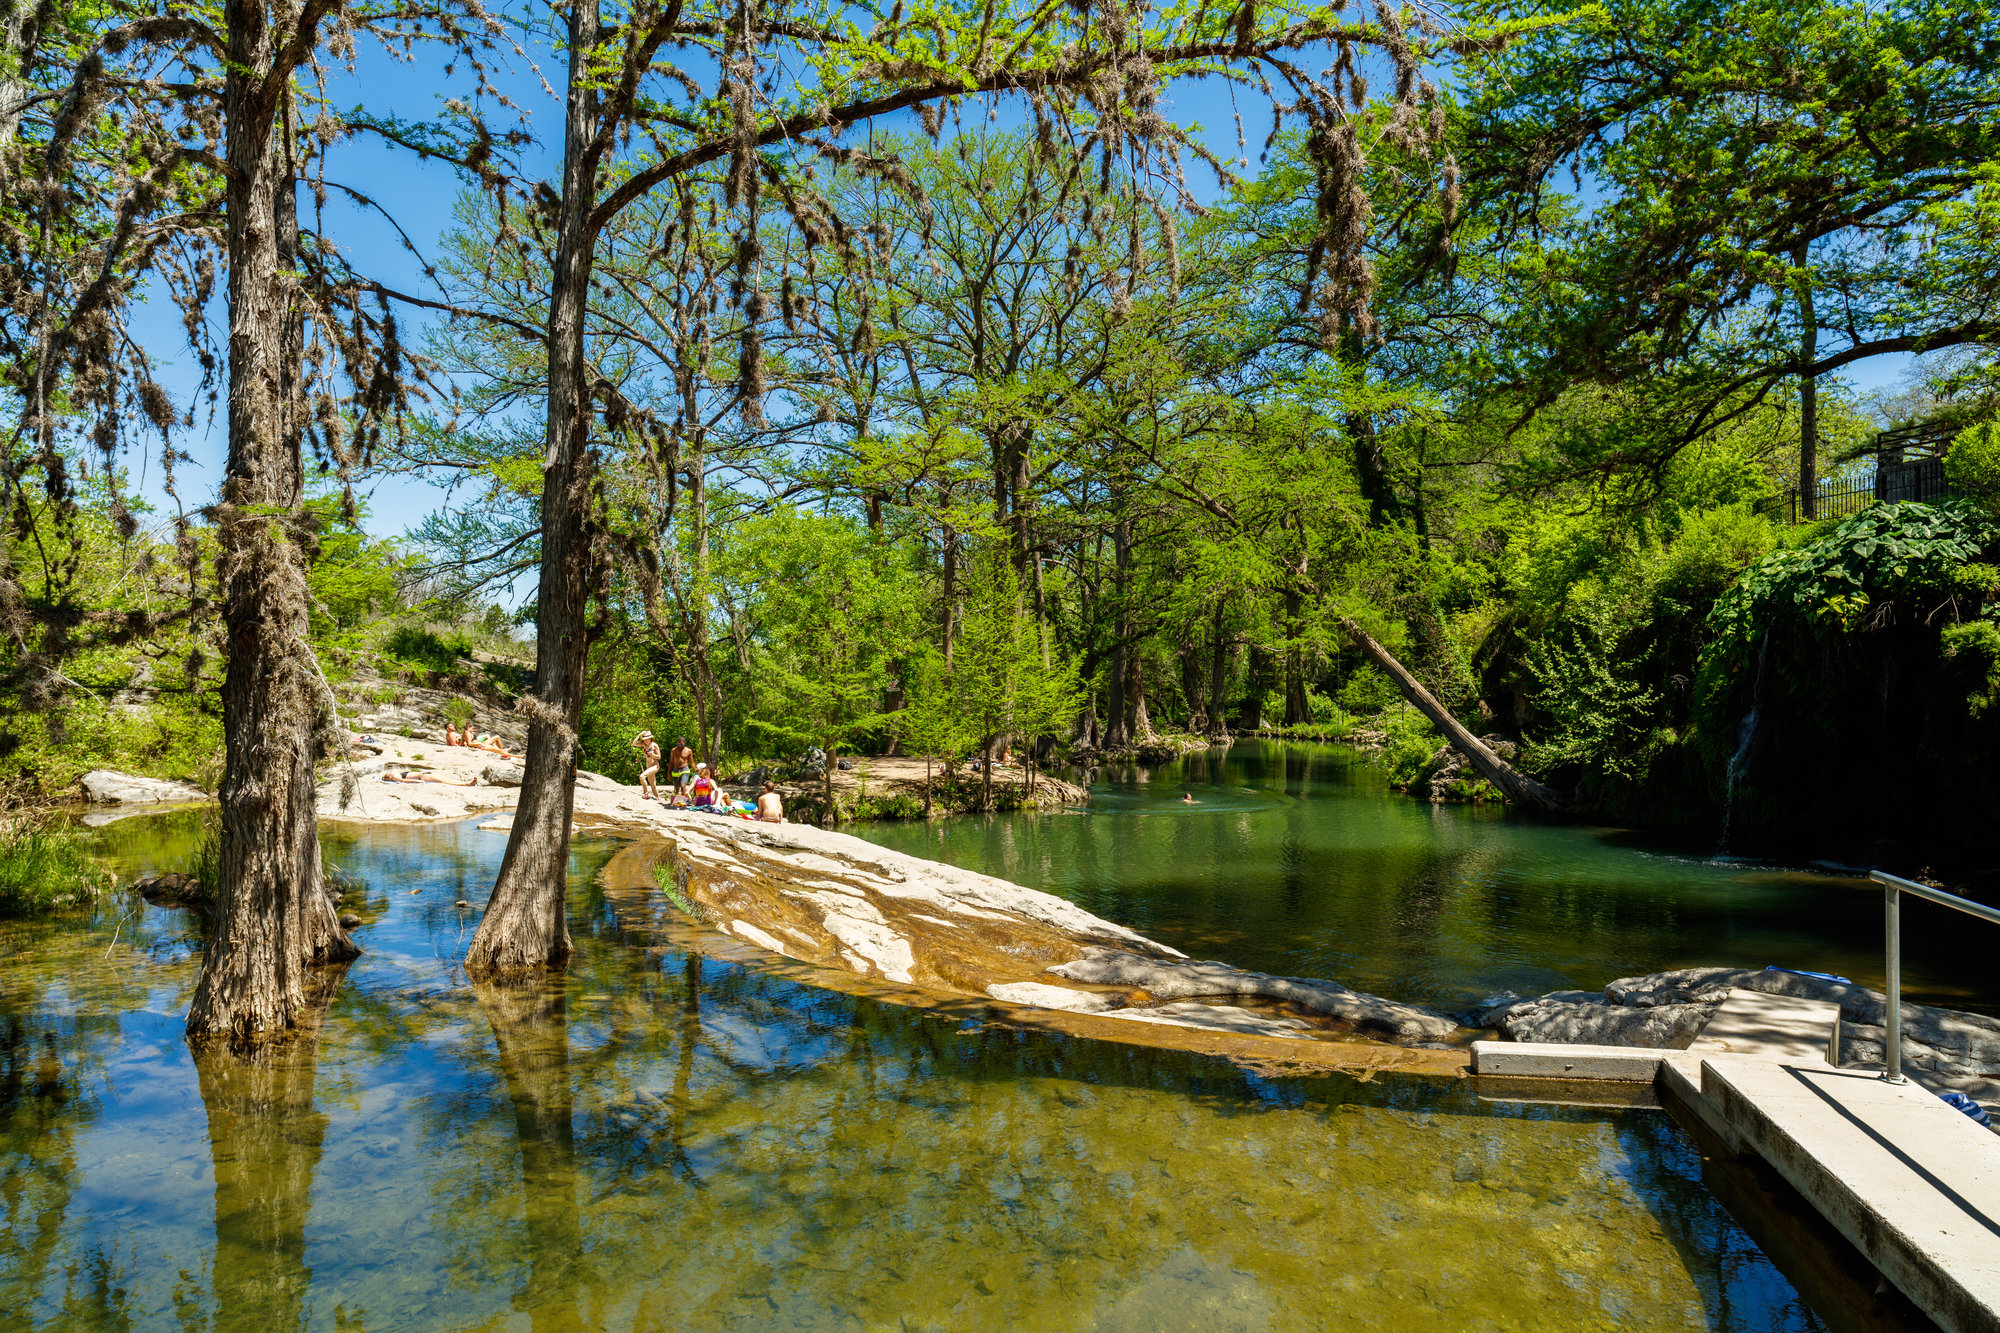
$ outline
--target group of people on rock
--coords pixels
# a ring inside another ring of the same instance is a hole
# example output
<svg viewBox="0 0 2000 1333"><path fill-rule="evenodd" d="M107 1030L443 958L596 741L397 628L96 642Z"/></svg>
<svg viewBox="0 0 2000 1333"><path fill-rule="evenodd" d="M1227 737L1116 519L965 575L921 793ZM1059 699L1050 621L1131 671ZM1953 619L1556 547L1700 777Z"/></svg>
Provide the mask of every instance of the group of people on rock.
<svg viewBox="0 0 2000 1333"><path fill-rule="evenodd" d="M443 734L443 744L447 747L460 747L476 749L492 753L504 759L512 760L517 757L508 750L501 738L496 735L481 733L476 735L468 726L461 731L447 720Z"/></svg>
<svg viewBox="0 0 2000 1333"><path fill-rule="evenodd" d="M723 792L707 762L698 762L684 738L679 738L663 760L671 783L668 795L662 796L657 778L663 767L662 751L651 730L642 730L631 742L641 753L642 769L640 777L641 798L669 806L754 819L762 822L785 823L782 801L773 782L766 781L753 807L733 801Z"/></svg>

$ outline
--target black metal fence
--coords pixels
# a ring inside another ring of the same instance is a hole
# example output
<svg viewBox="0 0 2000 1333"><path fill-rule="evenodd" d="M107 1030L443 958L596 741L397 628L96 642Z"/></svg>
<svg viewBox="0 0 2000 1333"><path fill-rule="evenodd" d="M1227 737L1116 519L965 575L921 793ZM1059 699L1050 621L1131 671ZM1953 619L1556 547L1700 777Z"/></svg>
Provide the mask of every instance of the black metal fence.
<svg viewBox="0 0 2000 1333"><path fill-rule="evenodd" d="M1816 487L1816 515L1817 519L1844 518L1856 514L1871 503L1910 501L1931 502L1957 493L1946 477L1941 457L1921 457L1905 461L1889 457L1879 458L1873 478L1838 476L1821 480ZM1807 522L1798 488L1791 489L1778 499L1777 507L1788 523Z"/></svg>

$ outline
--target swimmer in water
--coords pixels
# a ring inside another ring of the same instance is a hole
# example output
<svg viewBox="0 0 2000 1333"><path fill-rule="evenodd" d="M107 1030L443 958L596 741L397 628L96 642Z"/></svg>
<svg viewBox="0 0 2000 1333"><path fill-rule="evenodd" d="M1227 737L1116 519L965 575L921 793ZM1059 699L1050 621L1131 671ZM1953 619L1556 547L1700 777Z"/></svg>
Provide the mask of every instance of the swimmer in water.
<svg viewBox="0 0 2000 1333"><path fill-rule="evenodd" d="M1198 803L1191 793L1184 793L1181 799L1182 803L1193 804Z"/></svg>

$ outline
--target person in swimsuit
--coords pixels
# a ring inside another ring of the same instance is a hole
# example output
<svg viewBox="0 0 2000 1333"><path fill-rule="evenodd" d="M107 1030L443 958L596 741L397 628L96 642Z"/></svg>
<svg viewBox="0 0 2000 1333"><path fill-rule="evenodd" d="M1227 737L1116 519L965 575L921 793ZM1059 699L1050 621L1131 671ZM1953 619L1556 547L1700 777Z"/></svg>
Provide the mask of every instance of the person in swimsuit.
<svg viewBox="0 0 2000 1333"><path fill-rule="evenodd" d="M643 768L640 778L642 799L660 800L656 779L661 763L660 750L650 730L643 730L634 740L633 745L641 749Z"/></svg>
<svg viewBox="0 0 2000 1333"><path fill-rule="evenodd" d="M695 763L693 753L684 738L679 738L669 756L669 773L679 793L685 798L693 779Z"/></svg>
<svg viewBox="0 0 2000 1333"><path fill-rule="evenodd" d="M1181 799L1182 803L1192 804L1197 802L1191 793L1185 793Z"/></svg>
<svg viewBox="0 0 2000 1333"><path fill-rule="evenodd" d="M457 782L431 775L421 774L409 770L399 771L385 771L382 775L382 781L396 783L434 783L438 784L470 787L478 784L477 778L472 778L462 782Z"/></svg>
<svg viewBox="0 0 2000 1333"><path fill-rule="evenodd" d="M766 781L756 803L756 819L761 822L785 823L782 801L773 782Z"/></svg>
<svg viewBox="0 0 2000 1333"><path fill-rule="evenodd" d="M696 764L695 773L690 790L690 808L713 810L716 806L720 793L705 763Z"/></svg>

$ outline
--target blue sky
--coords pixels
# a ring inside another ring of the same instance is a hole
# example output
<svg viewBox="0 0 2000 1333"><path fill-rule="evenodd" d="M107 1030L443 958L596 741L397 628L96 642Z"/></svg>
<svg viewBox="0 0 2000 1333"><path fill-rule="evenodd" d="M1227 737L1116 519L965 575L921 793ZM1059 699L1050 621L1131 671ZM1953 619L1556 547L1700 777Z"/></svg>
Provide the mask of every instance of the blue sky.
<svg viewBox="0 0 2000 1333"><path fill-rule="evenodd" d="M379 200L426 257L435 255L463 183L450 168L386 146L372 136L356 135L331 149L327 175ZM413 62L390 59L363 45L356 72L335 77L328 90L335 107L366 106L373 112L419 121L437 116L445 99L469 91L466 79L447 79L440 63L426 57ZM326 203L325 230L348 253L357 268L396 288L429 296L439 295L388 221L335 192ZM1257 152L1270 126L1269 104L1250 92L1213 80L1178 84L1169 89L1164 111L1182 124L1201 125L1205 142L1219 158L1237 158L1236 109L1241 106L1253 174ZM530 152L523 166L550 176L556 173L561 110L526 61L516 59L501 80L542 147ZM452 499L441 488L404 476L368 482L369 528L379 535L400 534ZM194 373L176 312L156 296L139 317L137 335L161 363L161 379L183 404L194 395ZM224 444L221 423L198 405L195 426L182 445L195 462L181 468L179 490L190 507L207 502L220 475ZM1862 392L1894 386L1909 370L1910 357L1881 357L1858 364L1845 381ZM132 459L133 477L148 498L163 505L156 461L141 454ZM405 339L415 344L433 316L405 310ZM555 85L561 77L560 60L544 49L530 53ZM1198 195L1216 194L1211 173L1197 164L1189 173ZM880 121L880 129L914 132L914 115ZM1018 124L1018 110L1002 106L1001 124Z"/></svg>

